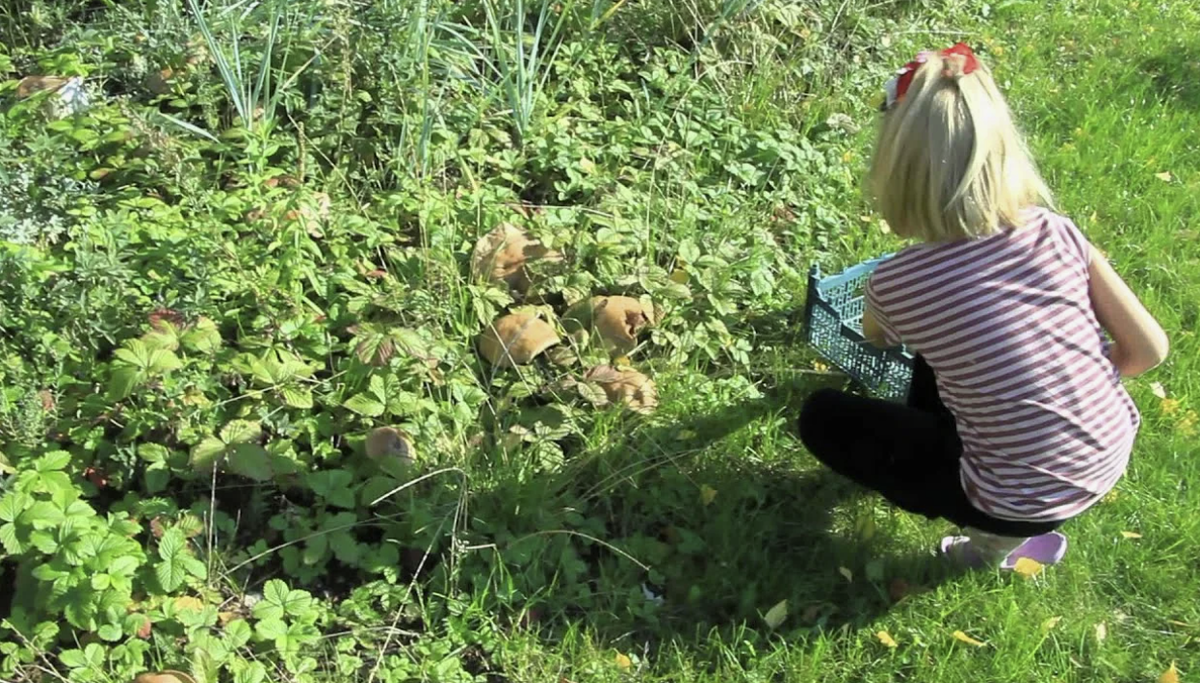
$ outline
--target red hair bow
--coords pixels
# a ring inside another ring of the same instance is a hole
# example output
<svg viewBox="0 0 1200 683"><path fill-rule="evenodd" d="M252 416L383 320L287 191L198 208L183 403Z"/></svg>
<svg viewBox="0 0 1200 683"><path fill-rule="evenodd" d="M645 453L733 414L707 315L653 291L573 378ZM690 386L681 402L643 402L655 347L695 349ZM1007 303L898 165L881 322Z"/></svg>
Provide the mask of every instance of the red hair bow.
<svg viewBox="0 0 1200 683"><path fill-rule="evenodd" d="M900 69L894 78L888 81L885 87L887 95L886 107L890 107L904 98L917 70L927 61L930 53L923 51L913 60ZM963 75L973 73L979 66L978 60L970 47L962 42L939 52L941 57L960 56L966 58L962 71Z"/></svg>

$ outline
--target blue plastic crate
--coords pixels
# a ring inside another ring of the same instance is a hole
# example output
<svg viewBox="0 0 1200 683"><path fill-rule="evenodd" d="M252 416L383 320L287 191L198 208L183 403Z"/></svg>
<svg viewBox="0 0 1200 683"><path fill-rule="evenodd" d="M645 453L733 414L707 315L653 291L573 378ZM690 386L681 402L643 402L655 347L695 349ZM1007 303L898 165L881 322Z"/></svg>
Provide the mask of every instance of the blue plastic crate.
<svg viewBox="0 0 1200 683"><path fill-rule="evenodd" d="M810 271L805 310L805 324L807 340L823 357L876 396L891 400L901 400L906 398L912 375L913 355L903 347L881 349L867 342L862 334L861 322L865 304L865 287L868 279L878 265L889 258L890 254L852 266L839 274L822 277L819 267L814 264Z"/></svg>

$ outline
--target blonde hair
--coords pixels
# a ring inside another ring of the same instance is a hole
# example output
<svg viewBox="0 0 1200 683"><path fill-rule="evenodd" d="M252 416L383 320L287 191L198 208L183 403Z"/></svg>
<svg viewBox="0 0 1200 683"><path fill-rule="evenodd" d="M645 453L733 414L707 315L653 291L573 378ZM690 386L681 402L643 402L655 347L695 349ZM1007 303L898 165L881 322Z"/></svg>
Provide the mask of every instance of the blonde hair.
<svg viewBox="0 0 1200 683"><path fill-rule="evenodd" d="M884 116L870 172L870 184L880 212L897 235L932 242L945 242L991 235L1006 226L1020 227L1020 212L1035 204L1052 207L1053 199L1013 121L1010 110L987 68L981 64L969 74L963 74L965 60L963 56L932 53L915 73L904 98L890 108Z"/></svg>

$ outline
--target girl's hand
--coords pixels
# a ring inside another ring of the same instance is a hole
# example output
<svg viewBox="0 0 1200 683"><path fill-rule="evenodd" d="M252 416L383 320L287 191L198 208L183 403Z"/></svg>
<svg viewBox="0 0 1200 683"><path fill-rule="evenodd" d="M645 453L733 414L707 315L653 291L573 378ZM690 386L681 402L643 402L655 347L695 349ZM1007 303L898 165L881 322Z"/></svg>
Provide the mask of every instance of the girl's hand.
<svg viewBox="0 0 1200 683"><path fill-rule="evenodd" d="M1115 342L1111 350L1111 358L1121 375L1127 377L1134 377L1156 367L1166 359L1169 349L1169 343L1165 332L1099 251L1089 245L1090 253L1089 273L1090 279L1090 299L1098 320Z"/></svg>
<svg viewBox="0 0 1200 683"><path fill-rule="evenodd" d="M885 332L878 322L869 306L864 309L861 323L862 331L864 338L873 345L882 348L887 348L889 345L886 340Z"/></svg>

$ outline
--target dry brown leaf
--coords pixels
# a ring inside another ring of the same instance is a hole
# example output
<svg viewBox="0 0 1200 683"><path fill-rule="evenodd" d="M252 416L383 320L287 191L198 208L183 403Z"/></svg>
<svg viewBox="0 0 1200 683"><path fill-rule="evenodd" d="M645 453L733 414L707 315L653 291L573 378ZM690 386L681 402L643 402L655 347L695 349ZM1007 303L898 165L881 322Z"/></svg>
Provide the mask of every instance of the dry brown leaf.
<svg viewBox="0 0 1200 683"><path fill-rule="evenodd" d="M894 649L898 647L897 641L886 631L878 631L875 635L880 642L887 647Z"/></svg>
<svg viewBox="0 0 1200 683"><path fill-rule="evenodd" d="M499 318L484 332L479 341L480 352L491 363L499 367L528 364L536 357L560 341L552 326L532 312L518 312Z"/></svg>
<svg viewBox="0 0 1200 683"><path fill-rule="evenodd" d="M631 410L644 414L652 412L658 405L657 387L653 381L637 370L617 368L609 365L602 365L589 370L584 377L586 381L599 385L604 391L610 402L623 404Z"/></svg>
<svg viewBox="0 0 1200 683"><path fill-rule="evenodd" d="M1180 679L1178 671L1175 662L1172 662L1169 668L1161 674L1158 680L1158 683L1179 683Z"/></svg>
<svg viewBox="0 0 1200 683"><path fill-rule="evenodd" d="M986 646L986 643L975 639L971 637L961 630L957 630L952 633L953 638L959 641L972 646L981 648Z"/></svg>
<svg viewBox="0 0 1200 683"><path fill-rule="evenodd" d="M523 294L532 285L527 265L538 260L561 261L563 256L558 252L549 249L522 229L509 223L502 223L478 240L472 254L472 275L478 279L484 279L497 284L502 283Z"/></svg>

